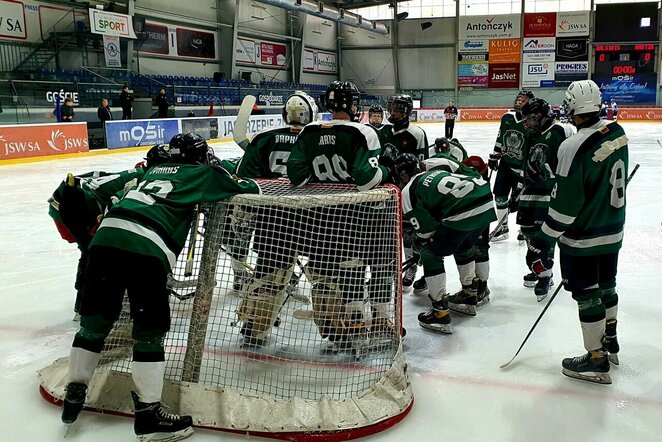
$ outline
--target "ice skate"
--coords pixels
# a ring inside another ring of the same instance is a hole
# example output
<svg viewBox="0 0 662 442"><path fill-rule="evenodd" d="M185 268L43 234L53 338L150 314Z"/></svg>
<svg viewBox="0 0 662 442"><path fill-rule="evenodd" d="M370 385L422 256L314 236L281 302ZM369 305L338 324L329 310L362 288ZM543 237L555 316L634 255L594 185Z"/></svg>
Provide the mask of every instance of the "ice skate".
<svg viewBox="0 0 662 442"><path fill-rule="evenodd" d="M135 408L135 413L134 430L137 436L137 441L142 442L172 442L185 439L193 434L192 421L192 416L182 416L165 411L160 402L148 403L140 402L138 396L135 392L131 392Z"/></svg>
<svg viewBox="0 0 662 442"><path fill-rule="evenodd" d="M408 269L404 272L402 283L403 285L403 291L408 291L410 287L412 287L417 271L418 266L415 264Z"/></svg>
<svg viewBox="0 0 662 442"><path fill-rule="evenodd" d="M522 232L520 229L518 232L517 239L520 245L526 241L526 237Z"/></svg>
<svg viewBox="0 0 662 442"><path fill-rule="evenodd" d="M544 300L547 296L550 288L552 284L552 277L539 277L539 278L534 288L534 292L537 298L537 301L540 302Z"/></svg>
<svg viewBox="0 0 662 442"><path fill-rule="evenodd" d="M479 278L475 278L476 290L477 303L476 308L480 307L486 304L490 301L489 294L490 296L490 291L487 285L487 281L482 280Z"/></svg>
<svg viewBox="0 0 662 442"><path fill-rule="evenodd" d="M420 313L418 316L419 325L424 328L436 332L446 334L452 334L451 323L451 318L448 309L448 299L445 295L441 300L437 301L431 300L432 304L430 308L427 312Z"/></svg>
<svg viewBox="0 0 662 442"><path fill-rule="evenodd" d="M610 362L615 365L619 365L620 363L618 356L618 353L620 349L617 339L616 330L617 324L617 320L611 320L607 321L605 329L605 335L603 338L603 349L609 353L608 357Z"/></svg>
<svg viewBox="0 0 662 442"><path fill-rule="evenodd" d="M87 391L87 386L82 383L71 382L65 387L66 394L63 402L61 419L63 423L69 425L75 422L80 412L82 411Z"/></svg>
<svg viewBox="0 0 662 442"><path fill-rule="evenodd" d="M609 373L610 367L607 352L600 350L588 352L584 355L572 358L567 358L562 361L562 373L566 376L586 381L604 384L611 384L612 382Z"/></svg>
<svg viewBox="0 0 662 442"><path fill-rule="evenodd" d="M534 288L539 278L534 272L531 272L523 277L523 283L524 287L530 288ZM550 288L551 287L555 284L554 283L553 279L550 279L549 284Z"/></svg>
<svg viewBox="0 0 662 442"><path fill-rule="evenodd" d="M500 225L495 228L495 230L490 234L491 238L491 242L499 242L508 239L509 235L509 229L507 225Z"/></svg>
<svg viewBox="0 0 662 442"><path fill-rule="evenodd" d="M463 286L462 290L451 296L449 298L448 306L451 311L471 316L476 316L477 298L477 290L475 284Z"/></svg>
<svg viewBox="0 0 662 442"><path fill-rule="evenodd" d="M429 292L426 281L425 282L425 277L423 277L418 280L414 282L413 287L414 291L412 292L416 295L427 295Z"/></svg>

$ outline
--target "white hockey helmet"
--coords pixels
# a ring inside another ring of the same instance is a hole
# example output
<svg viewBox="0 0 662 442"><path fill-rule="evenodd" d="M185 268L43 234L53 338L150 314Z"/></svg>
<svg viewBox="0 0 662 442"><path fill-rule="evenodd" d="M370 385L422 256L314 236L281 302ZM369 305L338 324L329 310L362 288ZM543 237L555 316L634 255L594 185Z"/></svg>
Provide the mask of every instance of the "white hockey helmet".
<svg viewBox="0 0 662 442"><path fill-rule="evenodd" d="M563 102L564 107L568 116L579 115L596 112L600 111L602 99L598 85L593 80L582 80L572 82L565 93L565 98Z"/></svg>
<svg viewBox="0 0 662 442"><path fill-rule="evenodd" d="M282 111L282 116L285 123L292 125L305 125L316 120L318 109L314 99L309 95L302 91L296 91L288 97Z"/></svg>

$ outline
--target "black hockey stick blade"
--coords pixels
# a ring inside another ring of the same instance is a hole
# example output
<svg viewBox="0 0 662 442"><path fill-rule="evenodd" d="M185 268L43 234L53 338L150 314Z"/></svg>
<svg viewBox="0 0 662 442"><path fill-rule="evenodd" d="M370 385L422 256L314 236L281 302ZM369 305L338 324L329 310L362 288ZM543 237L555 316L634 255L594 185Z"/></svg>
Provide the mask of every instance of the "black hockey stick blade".
<svg viewBox="0 0 662 442"><path fill-rule="evenodd" d="M412 256L412 257L403 262L402 268L402 272L404 272L418 263L418 261L420 258L420 256Z"/></svg>
<svg viewBox="0 0 662 442"><path fill-rule="evenodd" d="M500 369L504 369L510 365L513 362L520 352L543 316L561 289L567 281L563 279L556 289L537 319L528 333L517 351L510 361L500 366Z"/></svg>

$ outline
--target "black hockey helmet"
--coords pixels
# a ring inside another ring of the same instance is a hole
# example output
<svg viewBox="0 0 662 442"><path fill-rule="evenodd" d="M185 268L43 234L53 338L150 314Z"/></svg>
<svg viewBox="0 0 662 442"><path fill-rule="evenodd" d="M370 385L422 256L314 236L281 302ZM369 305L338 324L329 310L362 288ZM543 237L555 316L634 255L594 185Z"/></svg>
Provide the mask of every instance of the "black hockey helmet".
<svg viewBox="0 0 662 442"><path fill-rule="evenodd" d="M441 138L436 138L434 142L434 149L437 154L440 153L448 153L450 150L450 142L447 138L443 137L439 137Z"/></svg>
<svg viewBox="0 0 662 442"><path fill-rule="evenodd" d="M555 115L552 108L546 100L539 98L531 98L522 107L520 112L525 119L524 125L528 129L537 132L541 130L541 123L543 118L549 118L554 119Z"/></svg>
<svg viewBox="0 0 662 442"><path fill-rule="evenodd" d="M513 106L515 111L520 114L521 108L528 100L535 98L533 92L529 90L520 90L515 98Z"/></svg>
<svg viewBox="0 0 662 442"><path fill-rule="evenodd" d="M209 148L206 141L198 135L193 133L182 133L174 136L170 141L170 153L172 158L172 162L186 164L208 164L208 154Z"/></svg>
<svg viewBox="0 0 662 442"><path fill-rule="evenodd" d="M403 188L410 180L414 176L424 170L424 167L416 155L409 153L399 154L395 159L395 163L394 165L397 183L400 188Z"/></svg>
<svg viewBox="0 0 662 442"><path fill-rule="evenodd" d="M329 111L336 112L343 112L347 113L352 121L357 120L361 112L360 105L361 93L354 83L347 81L333 81L327 88L324 98L325 106Z"/></svg>
<svg viewBox="0 0 662 442"><path fill-rule="evenodd" d="M379 114L383 116L384 112L384 110L382 106L378 104L374 104L369 107L368 115L377 114Z"/></svg>
<svg viewBox="0 0 662 442"><path fill-rule="evenodd" d="M389 121L394 124L400 123L401 122L408 121L410 116L413 109L413 100L410 95L402 94L397 94L390 97L387 102L387 109L389 113ZM395 118L393 115L394 113L403 114L402 118Z"/></svg>
<svg viewBox="0 0 662 442"><path fill-rule="evenodd" d="M150 148L146 154L144 158L145 162L144 167L149 168L161 164L171 162L172 158L168 146L163 144L158 144Z"/></svg>

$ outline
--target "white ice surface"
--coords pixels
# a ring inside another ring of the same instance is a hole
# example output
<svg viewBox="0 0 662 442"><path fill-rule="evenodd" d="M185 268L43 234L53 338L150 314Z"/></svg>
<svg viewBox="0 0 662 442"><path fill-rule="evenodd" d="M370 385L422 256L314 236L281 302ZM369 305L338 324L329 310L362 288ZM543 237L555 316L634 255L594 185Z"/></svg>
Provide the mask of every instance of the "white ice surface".
<svg viewBox="0 0 662 442"><path fill-rule="evenodd" d="M426 332L418 326L415 316L429 306L425 297L404 296L405 325L408 331L405 348L415 395L414 410L400 425L366 439L390 441L645 441L662 440L662 381L660 366L662 359L662 303L662 192L658 181L662 175L662 124L623 122L630 144L630 167L639 162L641 167L628 189L626 236L620 258L618 285L620 297L619 314L620 367L612 368L612 386L593 385L564 377L560 371L561 358L580 355L583 349L576 304L567 292L561 291L511 369L500 371L499 366L511 358L543 307L520 281L525 271L524 248L513 238L491 247L491 301L473 318L453 317L454 335L447 336ZM61 441L65 436L59 409L40 399L35 371L66 355L78 324L72 322L73 286L78 250L60 239L47 212L46 200L68 171L119 170L130 167L143 156L135 151L106 155L82 155L78 158L0 166L0 287L0 415L4 416L1 441ZM133 420L84 412L65 440L99 442L133 440ZM497 123L457 123L456 134L471 154L488 155L496 135ZM198 429L190 441L246 441L245 437ZM229 142L216 145L216 154L225 158L241 152ZM447 263L449 287L452 292L460 286L452 258ZM442 124L424 124L430 143L444 132ZM510 218L511 233L516 231L514 216Z"/></svg>

